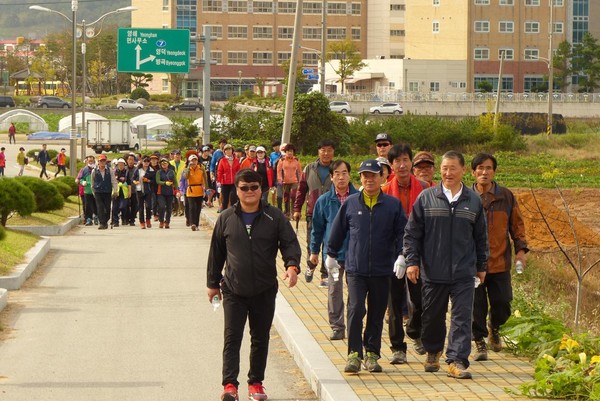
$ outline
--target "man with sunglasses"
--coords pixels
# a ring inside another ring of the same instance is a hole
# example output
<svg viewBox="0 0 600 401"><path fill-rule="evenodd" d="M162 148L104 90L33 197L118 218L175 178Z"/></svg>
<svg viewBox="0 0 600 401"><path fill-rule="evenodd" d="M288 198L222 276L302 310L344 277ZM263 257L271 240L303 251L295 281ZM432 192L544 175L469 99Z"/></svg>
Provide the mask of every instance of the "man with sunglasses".
<svg viewBox="0 0 600 401"><path fill-rule="evenodd" d="M226 401L238 401L239 353L247 319L251 328L250 368L248 375L248 396L250 400L267 400L262 384L267 360L270 331L275 309L275 300L278 289L276 258L280 250L286 268L283 278L288 280L289 287L295 286L300 269L301 249L295 233L289 221L280 210L261 200L261 176L251 169L242 169L235 175L234 183L239 201L219 215L213 231L207 269L207 292L209 303L216 296L223 299L225 334L223 354L223 382L224 390L220 399ZM228 267L223 270L226 261Z"/></svg>
<svg viewBox="0 0 600 401"><path fill-rule="evenodd" d="M392 139L390 135L386 133L378 133L375 140L377 157L382 157L386 159L389 151L393 143Z"/></svg>

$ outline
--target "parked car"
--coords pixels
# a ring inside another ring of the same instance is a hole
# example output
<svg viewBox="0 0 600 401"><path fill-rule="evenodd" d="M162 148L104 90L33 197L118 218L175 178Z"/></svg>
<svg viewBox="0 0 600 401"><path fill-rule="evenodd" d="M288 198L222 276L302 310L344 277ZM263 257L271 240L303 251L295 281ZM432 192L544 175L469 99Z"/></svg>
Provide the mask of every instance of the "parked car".
<svg viewBox="0 0 600 401"><path fill-rule="evenodd" d="M402 106L398 103L383 103L383 104L376 106L370 108L370 113L375 114L403 114L403 110Z"/></svg>
<svg viewBox="0 0 600 401"><path fill-rule="evenodd" d="M338 112L345 114L353 112L350 105L349 102L343 101L332 101L329 106L331 111Z"/></svg>
<svg viewBox="0 0 600 401"><path fill-rule="evenodd" d="M124 99L120 99L117 103L116 107L120 110L127 109L134 109L141 110L145 107L144 106L143 104L137 102L136 100L126 98Z"/></svg>
<svg viewBox="0 0 600 401"><path fill-rule="evenodd" d="M14 99L10 96L0 96L0 107L16 107Z"/></svg>
<svg viewBox="0 0 600 401"><path fill-rule="evenodd" d="M170 110L194 111L201 111L203 110L203 106L200 102L193 100L185 100L183 102L169 107Z"/></svg>
<svg viewBox="0 0 600 401"><path fill-rule="evenodd" d="M37 107L46 108L71 108L71 104L58 97L54 96L41 96L37 103Z"/></svg>

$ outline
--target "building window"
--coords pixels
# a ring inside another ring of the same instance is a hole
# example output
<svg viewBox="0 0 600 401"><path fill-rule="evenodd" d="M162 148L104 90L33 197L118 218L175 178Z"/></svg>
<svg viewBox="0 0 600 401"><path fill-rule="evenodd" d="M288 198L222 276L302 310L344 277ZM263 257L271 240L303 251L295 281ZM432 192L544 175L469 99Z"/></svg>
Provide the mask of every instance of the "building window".
<svg viewBox="0 0 600 401"><path fill-rule="evenodd" d="M529 21L530 22L525 22L525 33L539 33L540 29L539 22Z"/></svg>
<svg viewBox="0 0 600 401"><path fill-rule="evenodd" d="M499 32L502 33L513 33L514 31L514 22L512 21L500 21L499 24Z"/></svg>
<svg viewBox="0 0 600 401"><path fill-rule="evenodd" d="M211 33L209 34L213 37L215 37L220 40L221 39L223 39L223 29L222 25L206 25L204 26L210 27Z"/></svg>
<svg viewBox="0 0 600 401"><path fill-rule="evenodd" d="M272 52L253 52L253 64L256 65L272 65L273 63L273 56Z"/></svg>
<svg viewBox="0 0 600 401"><path fill-rule="evenodd" d="M319 63L319 59L318 54L313 52L309 53L307 52L303 52L302 55L302 63L303 65L312 66L317 66Z"/></svg>
<svg viewBox="0 0 600 401"><path fill-rule="evenodd" d="M539 58L539 49L525 49L524 54L524 59L526 60L530 60L537 61Z"/></svg>
<svg viewBox="0 0 600 401"><path fill-rule="evenodd" d="M439 33L440 31L440 25L439 21L433 21L432 24L432 32L435 33Z"/></svg>
<svg viewBox="0 0 600 401"><path fill-rule="evenodd" d="M202 10L205 12L221 12L222 10L222 1L220 0L203 0L203 6Z"/></svg>
<svg viewBox="0 0 600 401"><path fill-rule="evenodd" d="M162 24L162 29L166 29L169 28L169 24Z"/></svg>
<svg viewBox="0 0 600 401"><path fill-rule="evenodd" d="M405 30L390 30L390 36L393 37L401 37L405 36Z"/></svg>
<svg viewBox="0 0 600 401"><path fill-rule="evenodd" d="M293 39L293 35L294 29L293 27L278 27L278 39Z"/></svg>
<svg viewBox="0 0 600 401"><path fill-rule="evenodd" d="M351 39L354 40L361 40L361 28L353 28L355 27L351 28Z"/></svg>
<svg viewBox="0 0 600 401"><path fill-rule="evenodd" d="M405 11L405 5L403 4L391 4L390 7L390 11Z"/></svg>
<svg viewBox="0 0 600 401"><path fill-rule="evenodd" d="M489 49L487 48L475 48L474 51L474 59L477 60L489 60Z"/></svg>
<svg viewBox="0 0 600 401"><path fill-rule="evenodd" d="M297 4L296 2L280 1L276 4L278 4L278 13L283 14L294 14L296 10L296 6Z"/></svg>
<svg viewBox="0 0 600 401"><path fill-rule="evenodd" d="M439 92L440 90L440 83L438 82L430 82L430 92Z"/></svg>
<svg viewBox="0 0 600 401"><path fill-rule="evenodd" d="M409 83L409 89L408 87L409 92L418 92L419 90L419 82L417 81L412 81L410 82Z"/></svg>
<svg viewBox="0 0 600 401"><path fill-rule="evenodd" d="M490 4L490 0L475 0L475 5L488 5Z"/></svg>
<svg viewBox="0 0 600 401"><path fill-rule="evenodd" d="M514 0L499 0L499 5L504 6L514 6Z"/></svg>
<svg viewBox="0 0 600 401"><path fill-rule="evenodd" d="M243 13L247 13L248 11L248 1L247 1L228 0L228 12Z"/></svg>
<svg viewBox="0 0 600 401"><path fill-rule="evenodd" d="M540 0L525 0L525 5L528 6L540 6Z"/></svg>
<svg viewBox="0 0 600 401"><path fill-rule="evenodd" d="M162 79L162 92L169 92L169 80L167 79Z"/></svg>
<svg viewBox="0 0 600 401"><path fill-rule="evenodd" d="M352 3L351 6L351 14L354 15L361 15L362 10L361 5L360 3Z"/></svg>
<svg viewBox="0 0 600 401"><path fill-rule="evenodd" d="M253 39L272 39L273 37L273 29L272 27L262 26L257 26L253 27Z"/></svg>
<svg viewBox="0 0 600 401"><path fill-rule="evenodd" d="M228 59L228 64L248 64L247 52L243 51L228 51L227 55Z"/></svg>
<svg viewBox="0 0 600 401"><path fill-rule="evenodd" d="M247 26L229 26L228 29L228 39L247 39L248 37L248 30Z"/></svg>
<svg viewBox="0 0 600 401"><path fill-rule="evenodd" d="M556 7L563 7L564 5L564 0L553 0L553 6Z"/></svg>
<svg viewBox="0 0 600 401"><path fill-rule="evenodd" d="M291 57L291 52L278 52L277 57L277 64L280 65L290 61Z"/></svg>
<svg viewBox="0 0 600 401"><path fill-rule="evenodd" d="M343 15L347 14L347 10L346 3L328 3L327 6L327 13L333 15Z"/></svg>
<svg viewBox="0 0 600 401"><path fill-rule="evenodd" d="M482 33L488 33L490 30L490 25L489 21L475 21L475 32Z"/></svg>
<svg viewBox="0 0 600 401"><path fill-rule="evenodd" d="M486 81L492 85L494 91L497 91L498 85L498 81L499 81L497 76L474 76L474 87L479 89L480 82ZM501 90L505 92L512 92L514 87L513 82L513 76L502 76L502 83Z"/></svg>
<svg viewBox="0 0 600 401"><path fill-rule="evenodd" d="M504 60L514 60L514 50L509 48L503 48L498 50L498 59L500 59L502 55L503 52L504 54Z"/></svg>
<svg viewBox="0 0 600 401"><path fill-rule="evenodd" d="M303 38L306 40L320 40L322 36L322 28L318 27L304 27L302 33L303 31Z"/></svg>
<svg viewBox="0 0 600 401"><path fill-rule="evenodd" d="M543 90L546 91L548 86L547 82L545 81L543 77L534 77L528 76L530 77L524 77L524 91L526 92L530 92L534 91L535 92L539 90Z"/></svg>
<svg viewBox="0 0 600 401"><path fill-rule="evenodd" d="M222 65L223 63L223 56L222 51L211 51L210 55L211 59L211 61L213 60L217 63L215 64Z"/></svg>
<svg viewBox="0 0 600 401"><path fill-rule="evenodd" d="M554 22L553 24L554 28L553 33L559 34L563 34L564 32L564 24L561 22Z"/></svg>
<svg viewBox="0 0 600 401"><path fill-rule="evenodd" d="M165 11L169 11L169 6L170 0L163 0L162 10Z"/></svg>
<svg viewBox="0 0 600 401"><path fill-rule="evenodd" d="M254 1L253 4L253 12L256 13L273 13L273 2L271 1Z"/></svg>
<svg viewBox="0 0 600 401"><path fill-rule="evenodd" d="M322 6L321 2L307 2L303 3L303 13L306 14L321 14L322 12Z"/></svg>
<svg viewBox="0 0 600 401"><path fill-rule="evenodd" d="M327 39L330 40L342 40L346 38L346 28L340 28L327 28Z"/></svg>

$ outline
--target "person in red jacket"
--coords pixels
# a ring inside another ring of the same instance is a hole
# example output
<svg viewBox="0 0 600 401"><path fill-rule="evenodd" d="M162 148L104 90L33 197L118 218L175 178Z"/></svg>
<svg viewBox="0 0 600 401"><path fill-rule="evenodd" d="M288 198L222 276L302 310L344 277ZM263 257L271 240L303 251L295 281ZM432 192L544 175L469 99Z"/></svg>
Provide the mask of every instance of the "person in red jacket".
<svg viewBox="0 0 600 401"><path fill-rule="evenodd" d="M234 180L235 175L240 169L240 165L239 160L233 154L233 148L231 144L227 144L224 148L224 157L219 161L217 169L217 183L220 184L221 190L222 202L221 207L218 212L221 212L237 202L237 197L235 189Z"/></svg>
<svg viewBox="0 0 600 401"><path fill-rule="evenodd" d="M268 203L268 197L269 191L274 185L274 174L273 169L271 165L270 160L266 155L266 149L262 146L258 146L256 149L256 160L253 164L252 169L260 175L262 179L261 189L262 193L261 195L261 199L264 203Z"/></svg>
<svg viewBox="0 0 600 401"><path fill-rule="evenodd" d="M60 152L57 156L57 165L58 169L54 177L56 178L59 174L62 171L65 177L67 175L66 168L66 149L62 148Z"/></svg>

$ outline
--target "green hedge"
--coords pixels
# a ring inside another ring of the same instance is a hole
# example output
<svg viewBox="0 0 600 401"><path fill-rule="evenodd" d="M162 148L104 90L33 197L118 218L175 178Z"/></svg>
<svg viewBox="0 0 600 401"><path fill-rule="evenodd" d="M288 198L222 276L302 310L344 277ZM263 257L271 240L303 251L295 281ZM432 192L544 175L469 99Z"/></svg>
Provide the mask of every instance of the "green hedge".
<svg viewBox="0 0 600 401"><path fill-rule="evenodd" d="M75 178L70 176L60 176L51 181L59 182L66 185L70 188L70 194L68 195L78 195L79 193L79 185L75 182Z"/></svg>
<svg viewBox="0 0 600 401"><path fill-rule="evenodd" d="M36 206L34 193L27 186L13 178L4 178L0 178L0 226L5 226L8 218L12 213L16 212L23 216L29 215L34 211Z"/></svg>
<svg viewBox="0 0 600 401"><path fill-rule="evenodd" d="M54 186L55 186L59 192L63 197L65 200L74 193L72 193L72 188L67 184L56 179L53 180L47 182Z"/></svg>
<svg viewBox="0 0 600 401"><path fill-rule="evenodd" d="M57 188L57 187L48 182L36 177L21 176L15 178L15 179L29 188L34 193L36 207L34 211L39 212L44 212L61 209L64 205L64 199Z"/></svg>

